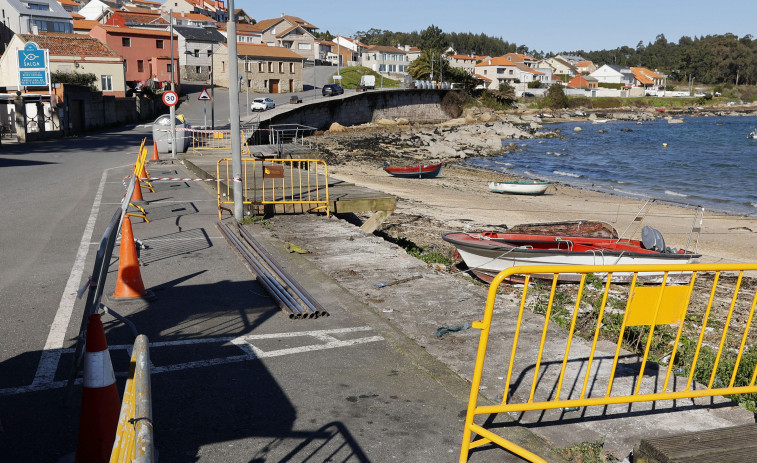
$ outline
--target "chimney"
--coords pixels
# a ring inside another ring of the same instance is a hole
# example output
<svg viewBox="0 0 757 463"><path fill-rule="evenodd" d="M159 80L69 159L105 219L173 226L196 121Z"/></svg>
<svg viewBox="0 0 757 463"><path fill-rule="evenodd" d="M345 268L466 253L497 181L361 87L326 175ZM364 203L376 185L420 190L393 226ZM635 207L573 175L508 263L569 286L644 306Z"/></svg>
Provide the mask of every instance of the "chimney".
<svg viewBox="0 0 757 463"><path fill-rule="evenodd" d="M282 19L285 15L285 13L282 12L281 15Z"/></svg>

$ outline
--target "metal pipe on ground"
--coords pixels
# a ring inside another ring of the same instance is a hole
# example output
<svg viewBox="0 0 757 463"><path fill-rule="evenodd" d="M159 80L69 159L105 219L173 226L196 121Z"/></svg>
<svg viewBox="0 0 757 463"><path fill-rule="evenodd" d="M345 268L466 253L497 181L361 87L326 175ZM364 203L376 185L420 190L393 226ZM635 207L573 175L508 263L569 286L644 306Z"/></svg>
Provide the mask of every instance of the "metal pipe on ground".
<svg viewBox="0 0 757 463"><path fill-rule="evenodd" d="M231 230L228 226L218 221L217 226L229 243L238 250L241 256L248 265L251 271L256 273L260 282L263 286L274 299L281 309L291 318L297 319L302 318L311 318L315 314L301 307L286 291L268 272L254 257L241 241Z"/></svg>
<svg viewBox="0 0 757 463"><path fill-rule="evenodd" d="M282 268L278 264L270 255L254 238L244 227L237 223L237 227L241 235L247 242L274 271L308 307L320 316L330 316L327 310L316 300L293 278Z"/></svg>

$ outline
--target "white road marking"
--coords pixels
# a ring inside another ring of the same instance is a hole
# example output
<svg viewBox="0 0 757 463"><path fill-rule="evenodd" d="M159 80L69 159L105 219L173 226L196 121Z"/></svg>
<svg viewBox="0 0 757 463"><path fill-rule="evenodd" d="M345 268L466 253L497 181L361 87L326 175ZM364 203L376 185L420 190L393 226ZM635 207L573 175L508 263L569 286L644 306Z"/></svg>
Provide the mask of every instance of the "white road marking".
<svg viewBox="0 0 757 463"><path fill-rule="evenodd" d="M91 211L82 236L74 263L60 301L59 306L49 332L32 385L33 386L52 382L56 371L60 356L60 349L65 341L66 333L77 297L77 293L84 270L85 263L99 210L109 168L103 172Z"/></svg>
<svg viewBox="0 0 757 463"><path fill-rule="evenodd" d="M383 337L375 335L345 340L337 339L334 335L373 331L370 326L307 331L261 334L253 334L236 337L219 337L149 343L150 350L182 346L213 343L222 345L230 343L240 348L242 354L190 362L152 367L151 374L158 374L260 359L307 353L343 347L349 347L372 342L383 341ZM29 386L0 389L0 396L7 396L65 387L68 381L51 381L46 382L36 381ZM308 337L314 338L314 343L297 347L276 349L267 351L255 345L255 341L276 339L281 340ZM49 350L58 360L62 354L74 354L74 348L58 348ZM133 344L109 346L109 351L125 351L130 357ZM75 384L81 384L82 378L78 378Z"/></svg>

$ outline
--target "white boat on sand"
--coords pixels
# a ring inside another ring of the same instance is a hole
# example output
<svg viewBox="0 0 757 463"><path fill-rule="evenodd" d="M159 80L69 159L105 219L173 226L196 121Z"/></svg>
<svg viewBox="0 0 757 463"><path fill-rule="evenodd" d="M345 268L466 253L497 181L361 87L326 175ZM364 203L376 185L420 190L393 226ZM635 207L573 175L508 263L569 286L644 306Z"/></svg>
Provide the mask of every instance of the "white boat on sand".
<svg viewBox="0 0 757 463"><path fill-rule="evenodd" d="M493 181L488 183L489 190L498 193L526 195L541 195L546 191L551 182L534 181L514 182L495 182Z"/></svg>

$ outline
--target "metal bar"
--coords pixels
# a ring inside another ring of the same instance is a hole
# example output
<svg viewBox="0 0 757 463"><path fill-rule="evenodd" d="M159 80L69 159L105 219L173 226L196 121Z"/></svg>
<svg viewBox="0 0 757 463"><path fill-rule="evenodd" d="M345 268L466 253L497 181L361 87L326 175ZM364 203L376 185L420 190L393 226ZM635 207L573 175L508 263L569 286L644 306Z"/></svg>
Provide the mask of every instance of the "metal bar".
<svg viewBox="0 0 757 463"><path fill-rule="evenodd" d="M239 251L243 258L249 265L251 270L257 274L259 280L266 290L274 297L281 309L290 314L290 318L300 318L304 315L309 315L285 290L254 258L250 252L245 248L243 244L227 225L219 222L217 226L231 244Z"/></svg>
<svg viewBox="0 0 757 463"><path fill-rule="evenodd" d="M135 385L135 413L133 420L135 430L134 463L152 463L155 457L153 433L150 360L149 353L149 343L146 335L138 335L134 345L134 353L136 360L134 381Z"/></svg>
<svg viewBox="0 0 757 463"><path fill-rule="evenodd" d="M238 224L236 225L242 236L247 242L261 257L299 298L312 310L321 316L329 316L328 311L316 300L284 269L275 261L272 257L254 238L247 229Z"/></svg>

